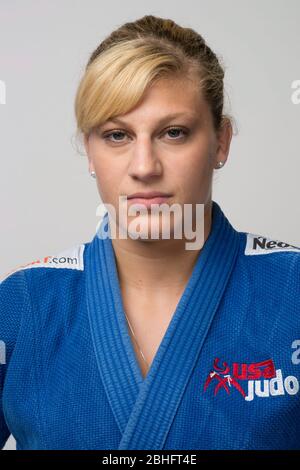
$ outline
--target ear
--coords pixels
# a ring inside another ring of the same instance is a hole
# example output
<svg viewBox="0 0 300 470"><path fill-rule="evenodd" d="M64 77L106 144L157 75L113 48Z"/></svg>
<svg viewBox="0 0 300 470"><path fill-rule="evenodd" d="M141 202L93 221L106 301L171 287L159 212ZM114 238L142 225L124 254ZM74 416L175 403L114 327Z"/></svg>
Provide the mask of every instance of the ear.
<svg viewBox="0 0 300 470"><path fill-rule="evenodd" d="M85 150L88 156L89 152L89 138L88 134L84 134L84 144Z"/></svg>
<svg viewBox="0 0 300 470"><path fill-rule="evenodd" d="M233 133L232 126L230 121L228 118L224 118L220 129L217 133L217 150L215 156L214 164L216 167L217 163L217 162L221 161L225 164L227 160L230 148L231 141Z"/></svg>

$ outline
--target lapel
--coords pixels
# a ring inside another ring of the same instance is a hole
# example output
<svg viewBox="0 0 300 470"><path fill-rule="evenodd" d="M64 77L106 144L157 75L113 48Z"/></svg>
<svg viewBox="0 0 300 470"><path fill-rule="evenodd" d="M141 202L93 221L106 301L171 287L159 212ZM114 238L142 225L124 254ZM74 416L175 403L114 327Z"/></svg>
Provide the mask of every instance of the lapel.
<svg viewBox="0 0 300 470"><path fill-rule="evenodd" d="M145 379L143 377L134 350L128 330L124 312L113 247L110 237L101 238L96 234L86 251L86 292L88 313L95 353L99 370L109 403L122 436L118 449L162 449L178 407L201 350L235 264L239 247L239 233L233 228L217 203L212 201L212 219L211 230L207 239L201 250L189 280L175 311ZM101 224L100 231L108 221L106 217Z"/></svg>

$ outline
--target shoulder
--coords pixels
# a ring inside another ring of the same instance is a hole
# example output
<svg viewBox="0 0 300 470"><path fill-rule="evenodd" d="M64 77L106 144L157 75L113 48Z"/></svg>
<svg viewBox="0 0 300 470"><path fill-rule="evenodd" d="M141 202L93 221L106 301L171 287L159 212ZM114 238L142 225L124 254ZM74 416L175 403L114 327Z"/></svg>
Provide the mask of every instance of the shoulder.
<svg viewBox="0 0 300 470"><path fill-rule="evenodd" d="M33 311L43 312L46 307L52 305L55 299L61 299L66 297L66 291L72 297L79 283L78 278L84 271L85 262L84 257L85 248L90 242L78 244L53 254L49 254L39 259L34 260L26 264L17 266L3 276L0 282L0 334L2 342L6 337L6 342L12 342L16 335L23 317L27 321L31 316Z"/></svg>
<svg viewBox="0 0 300 470"><path fill-rule="evenodd" d="M62 277L67 271L84 271L85 264L84 255L85 249L89 242L85 243L81 243L62 250L56 253L48 254L38 259L36 259L22 265L18 265L4 275L0 280L0 289L2 289L8 284L15 283L19 283L21 279L28 279L33 280L39 278L51 276L58 272L59 272Z"/></svg>
<svg viewBox="0 0 300 470"><path fill-rule="evenodd" d="M244 253L246 256L275 254L277 255L280 253L295 253L295 257L298 258L300 257L300 247L290 244L287 242L283 241L263 235L256 234L248 232L241 232L245 234L245 248Z"/></svg>
<svg viewBox="0 0 300 470"><path fill-rule="evenodd" d="M2 277L0 284L0 300L2 313L6 318L10 314L4 312L13 311L14 316L26 308L29 310L32 304L36 306L50 303L56 298L63 296L65 292L72 293L77 287L78 281L83 278L85 263L85 248L90 243L81 243L53 254L49 254L25 264L17 266Z"/></svg>
<svg viewBox="0 0 300 470"><path fill-rule="evenodd" d="M273 238L267 235L256 234L251 232L240 232L241 240L240 262L249 269L258 274L262 274L271 278L280 280L284 283L291 280L300 286L300 247L284 241Z"/></svg>
<svg viewBox="0 0 300 470"><path fill-rule="evenodd" d="M55 301L66 306L66 299L72 298L76 302L76 290L79 284L78 277L84 272L85 260L84 254L86 246L90 244L90 242L78 244L53 254L49 254L39 259L34 260L26 264L17 266L1 278L0 285L0 357L2 352L2 356L5 346L7 361L11 354L22 324L26 331L34 313L37 313L41 319L44 313L49 311L53 317Z"/></svg>

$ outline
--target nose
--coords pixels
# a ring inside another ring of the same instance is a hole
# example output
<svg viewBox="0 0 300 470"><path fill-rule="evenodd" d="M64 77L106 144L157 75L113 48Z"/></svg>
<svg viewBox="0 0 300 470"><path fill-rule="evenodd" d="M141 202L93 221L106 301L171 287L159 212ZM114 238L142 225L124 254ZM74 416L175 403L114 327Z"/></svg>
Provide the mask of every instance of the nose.
<svg viewBox="0 0 300 470"><path fill-rule="evenodd" d="M158 158L151 142L151 140L145 138L136 143L132 152L131 158L129 166L128 171L129 176L145 181L152 177L161 175L162 171L162 164L159 158Z"/></svg>

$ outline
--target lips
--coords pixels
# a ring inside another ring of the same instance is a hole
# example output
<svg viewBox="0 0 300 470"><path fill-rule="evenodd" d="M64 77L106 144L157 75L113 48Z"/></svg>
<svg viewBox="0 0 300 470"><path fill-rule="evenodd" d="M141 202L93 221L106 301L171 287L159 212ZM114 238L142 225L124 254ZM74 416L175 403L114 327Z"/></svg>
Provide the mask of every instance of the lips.
<svg viewBox="0 0 300 470"><path fill-rule="evenodd" d="M167 203L167 201L169 198L169 196L164 196L166 197L161 196L160 197L146 198L142 198L138 197L134 198L129 198L128 200L128 204L130 205L134 204L138 204L143 206L150 209L152 204L156 204L161 205L159 204Z"/></svg>
<svg viewBox="0 0 300 470"><path fill-rule="evenodd" d="M151 199L159 197L168 197L171 195L169 194L161 192L153 191L151 192L140 192L132 194L128 196L128 199L136 198L147 199Z"/></svg>
<svg viewBox="0 0 300 470"><path fill-rule="evenodd" d="M136 204L144 206L142 207L151 208L152 203L153 204L157 204L159 205L167 202L167 201L171 195L171 194L156 191L152 191L150 192L140 192L134 193L132 194L127 197L129 205Z"/></svg>

